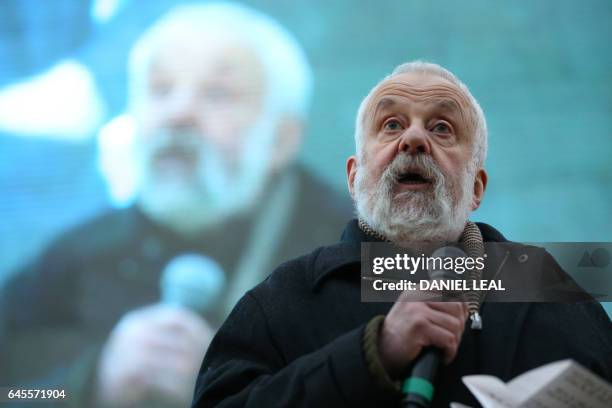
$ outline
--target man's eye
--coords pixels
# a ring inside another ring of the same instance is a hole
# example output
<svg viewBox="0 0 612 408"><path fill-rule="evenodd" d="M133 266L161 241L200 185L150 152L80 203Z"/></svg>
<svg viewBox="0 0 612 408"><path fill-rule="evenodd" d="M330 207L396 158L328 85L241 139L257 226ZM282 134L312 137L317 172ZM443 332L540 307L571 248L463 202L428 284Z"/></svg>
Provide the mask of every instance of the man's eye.
<svg viewBox="0 0 612 408"><path fill-rule="evenodd" d="M154 97L159 97L159 98L168 96L172 91L172 85L169 83L161 82L157 82L152 84L149 86L149 94Z"/></svg>
<svg viewBox="0 0 612 408"><path fill-rule="evenodd" d="M443 122L437 122L432 129L432 132L437 133L451 133L452 131L450 127L450 126Z"/></svg>
<svg viewBox="0 0 612 408"><path fill-rule="evenodd" d="M384 130L391 131L397 131L402 129L402 126L400 122L396 120L389 120L383 125Z"/></svg>
<svg viewBox="0 0 612 408"><path fill-rule="evenodd" d="M222 102L220 103L231 101L235 95L229 90L225 87L221 86L210 86L201 90L201 93L204 98L210 102Z"/></svg>

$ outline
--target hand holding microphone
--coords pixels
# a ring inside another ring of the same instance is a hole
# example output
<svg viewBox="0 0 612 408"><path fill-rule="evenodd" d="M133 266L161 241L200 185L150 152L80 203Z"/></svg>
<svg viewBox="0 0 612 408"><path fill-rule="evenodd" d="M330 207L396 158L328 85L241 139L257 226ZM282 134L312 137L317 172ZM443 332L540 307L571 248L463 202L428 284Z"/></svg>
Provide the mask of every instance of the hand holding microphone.
<svg viewBox="0 0 612 408"><path fill-rule="evenodd" d="M419 355L423 349L429 346L433 346L442 350L445 362L449 363L454 359L463 333L465 321L468 315L467 305L462 302L412 302L401 299L406 296L402 294L385 318L379 340L379 350L382 363L391 378L398 379L405 374L405 370Z"/></svg>
<svg viewBox="0 0 612 408"><path fill-rule="evenodd" d="M455 358L463 333L468 313L467 302L411 302L415 295L406 292L401 295L385 318L379 341L379 351L382 363L391 378L400 379L407 374L404 370L414 361L411 377L404 384L404 391L407 387L409 391L404 401L406 407L427 407L433 393L433 384L441 356L447 365ZM431 258L463 257L467 256L462 250L452 247L445 247L437 250L432 254ZM434 270L428 271L430 279L458 279L454 271Z"/></svg>
<svg viewBox="0 0 612 408"><path fill-rule="evenodd" d="M189 254L176 257L166 267L161 278L162 303L141 308L127 313L114 328L104 348L98 367L97 400L100 405L111 407L150 406L187 406L191 399L196 376L207 348L214 334L214 329L199 315L216 303L224 288L225 278L219 266L213 261L202 256Z"/></svg>

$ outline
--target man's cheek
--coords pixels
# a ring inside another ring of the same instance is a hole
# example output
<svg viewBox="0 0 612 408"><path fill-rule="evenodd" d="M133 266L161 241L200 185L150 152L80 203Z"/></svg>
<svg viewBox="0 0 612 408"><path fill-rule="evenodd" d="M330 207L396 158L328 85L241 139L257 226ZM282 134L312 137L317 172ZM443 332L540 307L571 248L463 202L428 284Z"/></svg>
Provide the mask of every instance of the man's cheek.
<svg viewBox="0 0 612 408"><path fill-rule="evenodd" d="M376 185L379 183L382 176L385 168L381 168L377 166L373 166L371 161L364 166L360 166L357 172L362 172L361 177L365 180L367 180L367 185L372 186Z"/></svg>
<svg viewBox="0 0 612 408"><path fill-rule="evenodd" d="M162 123L159 116L151 115L144 117L137 117L136 121L137 127L137 133L140 138L144 140L150 140L156 134L159 129L163 128Z"/></svg>
<svg viewBox="0 0 612 408"><path fill-rule="evenodd" d="M395 155L387 149L383 149L376 155L367 163L367 169L373 176L376 180L380 179L385 171L392 163Z"/></svg>
<svg viewBox="0 0 612 408"><path fill-rule="evenodd" d="M400 140L397 139L392 142L382 145L377 155L378 157L378 161L381 165L384 168L388 167L394 160L397 157Z"/></svg>

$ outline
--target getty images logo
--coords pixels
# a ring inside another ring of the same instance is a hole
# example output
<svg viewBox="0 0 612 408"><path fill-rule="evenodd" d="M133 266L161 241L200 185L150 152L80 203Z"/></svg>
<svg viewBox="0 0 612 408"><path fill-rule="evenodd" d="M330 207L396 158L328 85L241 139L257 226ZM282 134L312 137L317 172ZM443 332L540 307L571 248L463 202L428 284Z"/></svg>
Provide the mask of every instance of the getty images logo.
<svg viewBox="0 0 612 408"><path fill-rule="evenodd" d="M611 260L611 255L606 249L602 248L597 248L589 253L589 251L585 251L580 260L577 267L585 267L593 268L591 267L599 268L603 268L609 265Z"/></svg>

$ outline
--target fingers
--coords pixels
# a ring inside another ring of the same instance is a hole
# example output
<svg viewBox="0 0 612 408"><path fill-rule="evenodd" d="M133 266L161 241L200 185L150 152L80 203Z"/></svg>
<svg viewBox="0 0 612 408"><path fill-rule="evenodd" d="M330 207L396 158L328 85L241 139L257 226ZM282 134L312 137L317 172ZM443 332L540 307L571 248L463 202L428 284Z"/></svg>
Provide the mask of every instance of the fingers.
<svg viewBox="0 0 612 408"><path fill-rule="evenodd" d="M432 323L437 326L443 328L460 337L462 334L465 324L464 320L459 316L454 315L438 311L431 308L425 317Z"/></svg>
<svg viewBox="0 0 612 408"><path fill-rule="evenodd" d="M194 341L183 334L174 333L165 331L152 330L140 341L141 349L147 351L151 356L155 356L162 360L167 360L189 358L197 358L204 357L194 354L199 354L202 348L200 344L206 340L201 339L199 343Z"/></svg>
<svg viewBox="0 0 612 408"><path fill-rule="evenodd" d="M183 354L177 354L173 352L169 353L157 353L152 349L141 351L142 355L139 358L139 372L146 376L152 375L154 373L164 373L171 377L182 378L187 375L192 375L200 366L203 355L197 358Z"/></svg>
<svg viewBox="0 0 612 408"><path fill-rule="evenodd" d="M190 311L175 307L163 306L149 309L146 313L137 336L137 342L153 357L158 358L162 361L167 361L170 365L172 360L182 360L195 361L200 365L204 353L213 337L213 330L202 318Z"/></svg>
<svg viewBox="0 0 612 408"><path fill-rule="evenodd" d="M173 347L186 348L197 348L206 347L212 339L214 331L200 316L186 309L176 306L160 305L156 305L141 309L137 311L129 313L123 320L121 325L134 332L133 337L145 337L142 341L146 343L149 341L153 343L169 344Z"/></svg>
<svg viewBox="0 0 612 408"><path fill-rule="evenodd" d="M467 319L468 313L468 308L466 302L426 302L427 305L432 309L449 314L456 316L463 320Z"/></svg>
<svg viewBox="0 0 612 408"><path fill-rule="evenodd" d="M151 372L146 381L147 396L161 405L154 406L166 406L163 402L168 401L167 406L186 406L190 403L195 385L195 380L197 376L197 371L187 376L178 376L170 372L157 370Z"/></svg>
<svg viewBox="0 0 612 408"><path fill-rule="evenodd" d="M142 361L151 361L162 362L165 367L172 366L172 361L191 361L195 361L200 364L205 351L213 336L213 330L202 318L190 311L164 305L157 305L132 312L125 316L115 330L110 339L112 354L118 358L130 356L141 356Z"/></svg>
<svg viewBox="0 0 612 408"><path fill-rule="evenodd" d="M382 340L388 340L386 346L397 353L402 353L407 360L411 360L416 357L423 347L434 346L444 351L445 361L450 362L455 356L463 334L467 317L467 305L462 302L397 302L387 316L383 329L386 333Z"/></svg>
<svg viewBox="0 0 612 408"><path fill-rule="evenodd" d="M140 400L150 393L165 395L173 399L189 399L198 369L212 337L213 331L206 321L191 311L166 305L157 305L140 309L126 314L111 334L102 354L99 369L97 386L100 391L100 399L109 403L120 402L127 404Z"/></svg>
<svg viewBox="0 0 612 408"><path fill-rule="evenodd" d="M212 328L197 314L184 307L165 305L159 305L149 310L146 317L152 327L156 327L161 330L172 331L176 333L181 333L191 337L197 340L201 340L202 333L208 332L212 332Z"/></svg>
<svg viewBox="0 0 612 408"><path fill-rule="evenodd" d="M458 337L450 331L440 326L434 325L427 326L425 336L427 337L429 345L435 346L443 351L444 355L444 361L447 365L455 358L460 341L460 336Z"/></svg>

